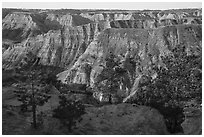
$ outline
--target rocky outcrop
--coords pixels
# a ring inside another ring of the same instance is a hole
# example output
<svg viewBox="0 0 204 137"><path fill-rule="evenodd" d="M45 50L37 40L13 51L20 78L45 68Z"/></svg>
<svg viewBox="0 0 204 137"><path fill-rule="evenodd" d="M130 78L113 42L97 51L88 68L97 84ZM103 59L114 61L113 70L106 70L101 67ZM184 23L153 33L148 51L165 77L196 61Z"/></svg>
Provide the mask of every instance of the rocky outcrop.
<svg viewBox="0 0 204 137"><path fill-rule="evenodd" d="M192 108L188 108L184 110L185 118L184 122L181 124L185 135L201 135L202 133L202 113L201 109L195 108L190 107Z"/></svg>
<svg viewBox="0 0 204 137"><path fill-rule="evenodd" d="M82 121L78 123L77 128L78 130L75 131L76 134L81 134L102 135L152 135L156 134L159 135L169 134L167 131L163 116L156 110L149 107L141 106L136 106L129 104L120 104L116 105L112 105L104 106L100 108L88 108L87 110L87 114L86 114L82 116Z"/></svg>

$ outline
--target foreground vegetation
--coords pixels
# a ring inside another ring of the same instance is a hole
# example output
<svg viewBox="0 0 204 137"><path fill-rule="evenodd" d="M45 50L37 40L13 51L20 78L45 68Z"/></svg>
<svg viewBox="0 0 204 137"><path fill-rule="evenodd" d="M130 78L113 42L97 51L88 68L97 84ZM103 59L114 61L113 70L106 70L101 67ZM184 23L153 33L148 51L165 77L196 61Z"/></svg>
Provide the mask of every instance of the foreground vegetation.
<svg viewBox="0 0 204 137"><path fill-rule="evenodd" d="M134 99L132 99L132 102L142 105L150 106L159 110L161 114L165 117L167 127L171 133L182 132L181 124L184 120L184 108L189 107L201 107L202 99L202 62L201 56L189 55L185 54L185 50L181 45L173 50L173 57L167 57L163 59L167 69L163 68L159 69L156 67L154 68L158 76L154 79L150 77L147 77L147 80L140 84L140 87Z"/></svg>

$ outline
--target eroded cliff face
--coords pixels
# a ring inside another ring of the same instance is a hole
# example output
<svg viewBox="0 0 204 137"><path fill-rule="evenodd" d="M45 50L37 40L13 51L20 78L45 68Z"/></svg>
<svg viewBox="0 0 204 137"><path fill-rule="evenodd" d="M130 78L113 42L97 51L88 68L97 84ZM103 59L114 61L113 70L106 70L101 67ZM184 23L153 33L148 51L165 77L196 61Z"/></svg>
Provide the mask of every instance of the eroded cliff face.
<svg viewBox="0 0 204 137"><path fill-rule="evenodd" d="M54 13L49 13L49 11L39 12L40 11L35 12L31 11L17 11L9 12L3 16L2 23L3 39L7 39L12 40L15 42L21 42L29 37L35 36L46 33L50 30L59 30L65 27L70 27L70 26L74 27L83 25L91 23L101 23L109 27L116 28L156 28L160 26L172 25L183 24L202 24L202 14L200 10L191 10L183 12L171 11L149 11L141 12L137 11L119 12L101 12L97 13L93 12L87 12L79 14L74 14L68 13L64 14Z"/></svg>
<svg viewBox="0 0 204 137"><path fill-rule="evenodd" d="M111 28L134 28L143 29L158 28L164 26L180 25L185 24L202 24L202 20L200 18L186 17L184 18L178 19L172 18L168 18L152 19L145 19L129 20L116 20L108 22L109 23Z"/></svg>
<svg viewBox="0 0 204 137"><path fill-rule="evenodd" d="M39 57L40 57L40 63L44 65L49 65L63 67L67 67L72 64L77 60L79 56L83 54L90 42L94 40L94 39L104 28L97 23L90 23L85 25L76 27L64 27L59 30L51 30L44 34L38 35L35 37L29 37L25 40L20 43L16 44L15 44L11 47L4 49L3 54L3 60L10 62L10 66L6 65L6 67L3 63L3 67L8 68L14 67L15 66L12 62L18 62L20 61L19 57L24 55L28 52L30 51L32 52ZM14 51L18 55L14 56L12 55ZM24 50L18 50L19 48Z"/></svg>
<svg viewBox="0 0 204 137"><path fill-rule="evenodd" d="M127 74L130 80L130 86L124 86L128 84L121 84L121 90L125 91L124 96L127 96L134 86L138 84L138 76L149 73L153 76L154 72L149 72L152 63L156 63L158 67L165 66L162 61L162 56L167 56L171 54L171 50L176 46L180 44L185 45L186 53L198 55L201 48L202 32L202 19L202 14L201 10L181 10L176 11L145 11L113 12L109 11L105 12L87 12L75 14L65 13L61 14L47 11L39 12L10 12L4 15L2 22L3 41L2 54L2 65L4 69L12 69L21 64L27 53L31 52L41 58L39 64L54 66L63 67L66 71L58 74L58 78L65 83L75 83L86 84L94 87L96 83L96 80L104 68L105 59L112 53L121 61L128 62L126 58L130 57L139 62L139 65L142 72L135 71L139 68L133 68L134 71L129 70L130 74ZM127 65L127 69L132 68Z"/></svg>
<svg viewBox="0 0 204 137"><path fill-rule="evenodd" d="M64 72L58 75L61 80L66 83L74 83L87 84L92 87L96 86L98 77L104 68L105 64L105 59L112 53L120 60L127 60L127 57L129 57L139 61L139 66L142 72L133 71L131 75L133 79L130 87L122 85L123 86L122 91L126 89L130 92L133 87L134 89L134 84L137 83L137 79L139 75L154 75L154 72L151 72L151 66L153 63L160 67L165 67L162 61L162 56L167 56L171 55L171 50L180 44L185 45L185 50L188 54L192 54L200 56L202 35L201 28L203 27L200 25L178 25L174 26L168 26L155 29L115 29L111 28L104 31L93 41L89 45L86 50L78 59L71 68ZM125 96L129 94L124 92ZM137 70L137 67L132 69ZM86 69L87 65L89 67Z"/></svg>
<svg viewBox="0 0 204 137"><path fill-rule="evenodd" d="M65 26L78 26L86 24L93 22L87 18L85 18L79 15L75 14L67 14L63 15L53 14L48 14L46 18L48 20L54 21L59 23L60 25Z"/></svg>
<svg viewBox="0 0 204 137"><path fill-rule="evenodd" d="M102 20L110 21L125 20L138 20L138 19L142 20L154 19L161 20L170 19L179 21L180 19L190 17L194 17L202 18L202 14L201 10L185 10L181 11L177 10L163 11L153 11L149 10L151 11L118 11L112 12L108 11L100 12L92 12L82 13L80 14L81 16L89 19L95 22L98 22Z"/></svg>
<svg viewBox="0 0 204 137"><path fill-rule="evenodd" d="M65 27L85 25L91 23L92 21L79 15L73 15L67 14L63 15L53 14L40 13L20 12L15 12L7 14L2 21L2 25L3 39L7 39L12 40L16 42L21 42L21 41L26 39L29 37L34 37L38 35L47 33L50 30L59 30Z"/></svg>
<svg viewBox="0 0 204 137"><path fill-rule="evenodd" d="M9 39L21 41L23 39L27 38L31 32L31 31L36 33L34 34L38 34L44 30L43 28L41 29L36 22L34 22L30 14L28 13L11 13L13 14L8 14L2 21L2 29L3 38L7 38Z"/></svg>

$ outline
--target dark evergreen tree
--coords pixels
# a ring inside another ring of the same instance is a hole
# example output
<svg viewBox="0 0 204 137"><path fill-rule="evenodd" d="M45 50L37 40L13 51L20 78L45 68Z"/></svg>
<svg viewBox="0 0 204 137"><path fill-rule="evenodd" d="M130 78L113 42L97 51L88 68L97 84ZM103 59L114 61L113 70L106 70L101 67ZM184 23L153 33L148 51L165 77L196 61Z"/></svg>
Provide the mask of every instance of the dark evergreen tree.
<svg viewBox="0 0 204 137"><path fill-rule="evenodd" d="M18 100L22 102L21 109L22 112L31 111L33 116L32 115L33 120L32 124L34 128L37 128L37 120L36 121L37 117L36 114L37 106L41 106L45 104L44 103L48 101L50 97L47 93L49 92L49 87L48 89L47 85L41 84L33 80L32 82L28 82L22 83L18 86L18 90L15 91L18 97ZM28 109L31 108L31 110ZM42 122L40 121L38 121L38 122Z"/></svg>
<svg viewBox="0 0 204 137"><path fill-rule="evenodd" d="M32 56L32 58L26 58L26 61L21 68L17 70L19 74L25 78L26 79L22 82L18 84L17 89L15 92L18 97L18 100L22 102L21 108L22 112L29 111L30 106L31 108L33 121L32 124L34 128L37 128L36 111L37 106L41 106L44 105L45 101L46 103L50 97L48 94L49 90L49 87L43 79L47 74L40 70L43 70L41 69L36 69L38 68L42 68L43 66L38 65L39 59L31 53L29 53L29 56Z"/></svg>
<svg viewBox="0 0 204 137"><path fill-rule="evenodd" d="M67 99L65 95L61 95L60 97L59 95L60 100L58 108L57 108L53 111L54 113L53 112L53 117L58 118L61 122L63 125L67 126L70 132L72 131L72 129L75 125L77 120L79 120L84 113L85 115L85 106L79 101Z"/></svg>
<svg viewBox="0 0 204 137"><path fill-rule="evenodd" d="M94 85L97 85L97 90L108 93L115 94L119 88L119 86L122 82L128 87L130 87L130 80L127 73L126 69L120 66L121 62L119 62L113 54L110 54L105 60L105 65L103 70L99 76L97 78L97 84Z"/></svg>

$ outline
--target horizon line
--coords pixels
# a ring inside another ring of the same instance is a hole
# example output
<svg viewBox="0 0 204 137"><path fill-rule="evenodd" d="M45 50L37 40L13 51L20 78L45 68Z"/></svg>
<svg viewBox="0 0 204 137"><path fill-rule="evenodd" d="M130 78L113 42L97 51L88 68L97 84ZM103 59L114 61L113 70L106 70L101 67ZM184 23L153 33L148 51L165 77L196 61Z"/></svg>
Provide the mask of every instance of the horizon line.
<svg viewBox="0 0 204 137"><path fill-rule="evenodd" d="M17 8L26 9L54 9L52 10L61 9L72 9L81 10L86 9L95 10L99 9L100 10L160 10L179 9L197 9L201 8L202 10L202 2L79 2L33 2L3 2L2 4L2 8L10 8L19 9Z"/></svg>
<svg viewBox="0 0 204 137"><path fill-rule="evenodd" d="M102 9L98 8L93 9L91 8L86 8L88 9L84 8L77 8L79 9L75 8L21 8L15 7L17 8L13 7L2 7L2 9L27 9L27 10L31 9L36 10L34 9L39 10L61 10L65 9L80 10L122 10L126 11L139 10L172 10L187 9L202 9L202 6L201 8L197 7L193 7L181 8L176 8L162 9L144 9L146 8L142 9L110 9L100 8Z"/></svg>

